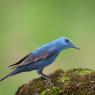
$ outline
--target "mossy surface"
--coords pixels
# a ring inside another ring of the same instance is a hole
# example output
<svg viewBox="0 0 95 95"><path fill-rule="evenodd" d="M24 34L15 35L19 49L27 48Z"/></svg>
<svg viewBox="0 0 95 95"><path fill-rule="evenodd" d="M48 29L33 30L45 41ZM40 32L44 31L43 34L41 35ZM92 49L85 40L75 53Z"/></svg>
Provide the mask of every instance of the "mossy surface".
<svg viewBox="0 0 95 95"><path fill-rule="evenodd" d="M59 95L60 91L56 88L58 87L50 87L52 88L48 88L42 91L39 95L48 95L46 94L51 95Z"/></svg>
<svg viewBox="0 0 95 95"><path fill-rule="evenodd" d="M95 95L95 72L94 70L86 69L72 69L74 70L70 70L63 72L65 71L59 70L58 70L52 74L48 76L51 77L52 81L52 82L54 85L50 87L47 87L46 85L46 81L43 81L45 80L41 77L37 79L35 79L26 84L22 85L18 90L15 95Z"/></svg>

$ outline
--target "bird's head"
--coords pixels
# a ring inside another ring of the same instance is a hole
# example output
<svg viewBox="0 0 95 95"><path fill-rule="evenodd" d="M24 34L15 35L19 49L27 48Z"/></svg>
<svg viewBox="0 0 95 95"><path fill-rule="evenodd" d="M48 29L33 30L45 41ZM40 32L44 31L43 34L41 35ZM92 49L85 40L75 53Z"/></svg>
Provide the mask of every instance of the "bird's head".
<svg viewBox="0 0 95 95"><path fill-rule="evenodd" d="M65 37L61 37L60 39L60 43L62 47L62 49L73 48L80 50L80 48L78 46L74 45L74 44L70 39Z"/></svg>

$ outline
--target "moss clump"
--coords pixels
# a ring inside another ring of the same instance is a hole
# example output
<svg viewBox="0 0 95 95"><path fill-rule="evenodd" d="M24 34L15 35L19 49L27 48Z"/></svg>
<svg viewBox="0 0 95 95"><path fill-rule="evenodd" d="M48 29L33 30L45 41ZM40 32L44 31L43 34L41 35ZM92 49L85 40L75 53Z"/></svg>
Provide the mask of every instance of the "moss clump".
<svg viewBox="0 0 95 95"><path fill-rule="evenodd" d="M58 88L54 87L46 89L39 94L41 95L60 95L60 90L59 92Z"/></svg>
<svg viewBox="0 0 95 95"><path fill-rule="evenodd" d="M60 78L60 82L61 80L64 84L65 81L69 81L69 77L63 76Z"/></svg>
<svg viewBox="0 0 95 95"><path fill-rule="evenodd" d="M74 71L81 75L84 75L89 74L95 72L93 70L89 69L74 69Z"/></svg>
<svg viewBox="0 0 95 95"><path fill-rule="evenodd" d="M19 88L15 95L95 95L95 72L94 70L86 69L72 69L74 70L69 70L65 72L61 70L58 70L52 74L50 76L52 80L53 85L54 84L52 87L47 87L46 85L46 81L43 81L45 80L41 77L37 79L35 79L26 84L25 84Z"/></svg>

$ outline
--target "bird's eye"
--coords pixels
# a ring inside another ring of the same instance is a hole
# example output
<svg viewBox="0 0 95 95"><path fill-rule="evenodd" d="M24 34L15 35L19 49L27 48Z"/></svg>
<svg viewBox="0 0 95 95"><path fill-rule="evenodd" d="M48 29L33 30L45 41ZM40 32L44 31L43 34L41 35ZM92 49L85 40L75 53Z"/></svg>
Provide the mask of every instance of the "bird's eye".
<svg viewBox="0 0 95 95"><path fill-rule="evenodd" d="M69 41L69 39L66 39L65 42L68 43Z"/></svg>

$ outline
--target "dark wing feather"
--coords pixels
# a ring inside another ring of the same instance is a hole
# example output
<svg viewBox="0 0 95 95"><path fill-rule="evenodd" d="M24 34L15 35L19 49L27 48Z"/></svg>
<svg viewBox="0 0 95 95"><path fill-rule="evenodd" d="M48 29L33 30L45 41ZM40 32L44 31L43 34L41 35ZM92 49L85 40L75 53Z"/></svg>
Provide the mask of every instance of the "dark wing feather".
<svg viewBox="0 0 95 95"><path fill-rule="evenodd" d="M19 61L14 64L7 66L10 67L11 67L19 64L25 60L30 54L27 55Z"/></svg>
<svg viewBox="0 0 95 95"><path fill-rule="evenodd" d="M12 65L9 65L11 66L9 67L14 66L13 68L24 66L28 64L33 63L39 61L44 60L48 57L55 53L55 50L56 49L52 48L46 51L40 55L39 56L35 56L31 54L30 54L26 56L18 62Z"/></svg>

